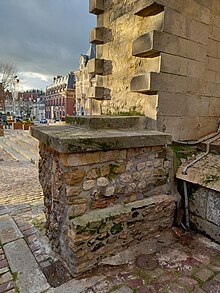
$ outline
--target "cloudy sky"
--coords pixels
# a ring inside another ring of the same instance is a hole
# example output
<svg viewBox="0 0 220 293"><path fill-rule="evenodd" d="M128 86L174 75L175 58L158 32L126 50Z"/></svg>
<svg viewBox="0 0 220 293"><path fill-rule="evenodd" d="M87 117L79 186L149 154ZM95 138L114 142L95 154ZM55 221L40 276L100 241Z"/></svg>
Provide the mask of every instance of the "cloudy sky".
<svg viewBox="0 0 220 293"><path fill-rule="evenodd" d="M63 75L78 68L80 53L86 53L89 47L88 36L89 31L95 26L95 16L88 14L88 4L89 0L0 0L0 59L5 62L9 62L15 64L21 73L20 78L20 89L23 90L34 88L45 89L45 86L52 83L53 76L58 75Z"/></svg>

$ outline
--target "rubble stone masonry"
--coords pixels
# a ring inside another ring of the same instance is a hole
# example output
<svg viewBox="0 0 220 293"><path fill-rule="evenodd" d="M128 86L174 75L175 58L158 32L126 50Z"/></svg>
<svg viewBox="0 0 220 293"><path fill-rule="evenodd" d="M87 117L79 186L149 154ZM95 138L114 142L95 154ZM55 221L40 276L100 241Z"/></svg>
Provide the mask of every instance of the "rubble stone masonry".
<svg viewBox="0 0 220 293"><path fill-rule="evenodd" d="M159 231L171 227L175 208L174 198L170 194L170 177L171 159L165 146L154 146L113 150L63 154L40 142L40 154L41 158L39 164L40 182L43 188L46 217L46 223L47 235L50 239L53 247L62 257L67 264L74 276L86 271L99 263L101 259L119 251L144 239L151 237Z"/></svg>
<svg viewBox="0 0 220 293"><path fill-rule="evenodd" d="M131 113L140 113L152 119L152 127L172 134L174 139L183 140L190 140L197 139L212 132L216 131L220 120L220 9L219 0L127 0L90 0L90 12L97 15L97 27L90 32L90 42L97 44L96 63L96 89L93 89L91 97L102 102L102 113L111 115L123 112Z"/></svg>

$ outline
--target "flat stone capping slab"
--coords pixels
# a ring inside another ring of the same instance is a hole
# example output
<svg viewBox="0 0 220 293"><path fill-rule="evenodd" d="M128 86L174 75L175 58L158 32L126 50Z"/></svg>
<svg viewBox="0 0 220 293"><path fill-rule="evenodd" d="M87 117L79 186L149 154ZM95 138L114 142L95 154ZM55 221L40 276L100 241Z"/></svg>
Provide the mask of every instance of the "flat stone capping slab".
<svg viewBox="0 0 220 293"><path fill-rule="evenodd" d="M100 221L107 218L118 216L131 213L134 210L141 208L148 207L152 205L156 206L157 205L162 203L163 202L174 202L174 199L172 195L157 195L159 196L154 196L146 199L130 203L123 205L118 205L111 207L108 208L95 210L76 218L71 220L72 224L75 226L85 227L89 223Z"/></svg>
<svg viewBox="0 0 220 293"><path fill-rule="evenodd" d="M199 161L189 168L188 167L187 173L186 175L182 174L182 170L189 162L185 163L181 165L175 177L184 181L188 182L213 190L217 192L220 192L220 156L211 153Z"/></svg>
<svg viewBox="0 0 220 293"><path fill-rule="evenodd" d="M7 244L4 247L5 254L12 272L13 273L17 273L17 279L16 284L19 289L19 292L24 293L37 293L42 292L50 288L50 285L48 284L46 279L39 267L34 257L23 239L20 239Z"/></svg>
<svg viewBox="0 0 220 293"><path fill-rule="evenodd" d="M138 130L143 129L147 129L148 118L139 116L107 116L83 116L77 117L73 116L69 116L67 117L66 118L66 123L76 126L78 126L89 129L95 129L93 130L100 129L136 129Z"/></svg>
<svg viewBox="0 0 220 293"><path fill-rule="evenodd" d="M22 233L20 231L14 221L10 216L6 216L6 215L0 217L0 241L2 245L6 244L7 243L23 237Z"/></svg>
<svg viewBox="0 0 220 293"><path fill-rule="evenodd" d="M56 126L34 127L31 128L31 133L34 137L47 146L52 148L61 153L74 153L98 151L116 150L122 149L142 147L153 146L159 146L171 144L171 135L152 130L131 130L121 129L115 130L111 129L97 130L91 130L83 128L71 126L62 125L60 126Z"/></svg>

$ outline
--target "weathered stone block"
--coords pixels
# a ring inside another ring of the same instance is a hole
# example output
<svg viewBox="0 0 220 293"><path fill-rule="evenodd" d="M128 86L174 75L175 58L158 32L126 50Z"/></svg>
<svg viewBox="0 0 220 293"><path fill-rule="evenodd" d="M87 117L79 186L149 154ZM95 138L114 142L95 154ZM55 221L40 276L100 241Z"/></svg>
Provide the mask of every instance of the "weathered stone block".
<svg viewBox="0 0 220 293"><path fill-rule="evenodd" d="M220 27L212 26L211 31L211 33L210 38L217 41L220 41Z"/></svg>
<svg viewBox="0 0 220 293"><path fill-rule="evenodd" d="M220 59L215 58L211 57L207 57L206 64L207 68L212 71L216 72L220 72ZM217 80L216 81L217 83Z"/></svg>
<svg viewBox="0 0 220 293"><path fill-rule="evenodd" d="M208 221L213 223L218 226L220 230L220 197L219 193L213 192L209 192L208 196L207 207L207 219Z"/></svg>
<svg viewBox="0 0 220 293"><path fill-rule="evenodd" d="M199 79L204 79L206 73L206 69L205 62L202 62L194 60L189 59L187 63L187 76L189 77L193 77Z"/></svg>
<svg viewBox="0 0 220 293"><path fill-rule="evenodd" d="M161 55L160 72L170 73L175 74L187 76L187 71L188 59L182 57L164 53L159 54Z"/></svg>
<svg viewBox="0 0 220 293"><path fill-rule="evenodd" d="M155 15L163 11L164 9L164 7L160 0L159 1L149 0L140 0L136 5L138 6L134 14L140 16L145 17Z"/></svg>
<svg viewBox="0 0 220 293"><path fill-rule="evenodd" d="M205 91L205 95L209 97L217 97L219 95L220 89L220 83L214 82L207 82L206 85Z"/></svg>
<svg viewBox="0 0 220 293"><path fill-rule="evenodd" d="M97 27L93 29L92 29L89 36L89 42L95 44L103 44L104 40L104 28L102 27Z"/></svg>
<svg viewBox="0 0 220 293"><path fill-rule="evenodd" d="M91 152L93 153L75 154L71 154L67 156L66 156L60 161L66 166L73 166L78 167L76 166L81 166L89 164L93 164L99 162L100 158L100 153L98 152ZM71 183L71 180L70 181Z"/></svg>
<svg viewBox="0 0 220 293"><path fill-rule="evenodd" d="M151 57L157 55L161 52L163 52L183 57L200 61L204 62L206 55L206 45L202 44L176 36L172 34L164 32L152 31L148 33L141 36L133 41L132 48L132 52L133 56L140 57Z"/></svg>
<svg viewBox="0 0 220 293"><path fill-rule="evenodd" d="M219 228L219 226L215 225L215 224L205 220L197 216L191 214L190 219L194 225L195 225L197 229L204 232L208 235L213 239L219 243L220 243Z"/></svg>
<svg viewBox="0 0 220 293"><path fill-rule="evenodd" d="M90 0L89 3L89 11L90 13L98 15L103 13L104 11L104 0Z"/></svg>
<svg viewBox="0 0 220 293"><path fill-rule="evenodd" d="M151 75L150 73L146 73L146 74L134 76L131 81L130 88L132 92L137 92L141 93L154 94L158 91L157 90L156 88L152 88L151 83Z"/></svg>
<svg viewBox="0 0 220 293"><path fill-rule="evenodd" d="M208 56L210 56L216 58L220 58L220 54L219 56L220 51L218 50L220 45L219 41L215 40L213 40L209 38L208 54Z"/></svg>
<svg viewBox="0 0 220 293"><path fill-rule="evenodd" d="M65 181L68 185L76 185L74 184L79 183L81 182L83 177L85 176L85 172L82 170L76 170L76 171L69 173L64 173L64 177Z"/></svg>
<svg viewBox="0 0 220 293"><path fill-rule="evenodd" d="M179 36L185 38L186 38L187 34L187 17L183 14L179 12L172 9L166 7L165 10L164 14L164 18L163 31L168 32L177 36Z"/></svg>
<svg viewBox="0 0 220 293"><path fill-rule="evenodd" d="M102 75L104 71L104 60L102 59L97 59L95 58L88 61L88 73L91 74L95 74Z"/></svg>
<svg viewBox="0 0 220 293"><path fill-rule="evenodd" d="M187 38L189 39L205 45L207 45L209 41L209 25L192 19L189 19L187 23Z"/></svg>
<svg viewBox="0 0 220 293"><path fill-rule="evenodd" d="M157 56L160 52L159 48L155 48L154 43L154 39L157 32L153 31L139 37L135 40L133 41L132 46L132 55L138 57L148 57Z"/></svg>
<svg viewBox="0 0 220 293"><path fill-rule="evenodd" d="M104 87L92 86L94 87L90 87L88 88L88 92L87 94L88 98L91 98L99 100L103 100L104 98Z"/></svg>

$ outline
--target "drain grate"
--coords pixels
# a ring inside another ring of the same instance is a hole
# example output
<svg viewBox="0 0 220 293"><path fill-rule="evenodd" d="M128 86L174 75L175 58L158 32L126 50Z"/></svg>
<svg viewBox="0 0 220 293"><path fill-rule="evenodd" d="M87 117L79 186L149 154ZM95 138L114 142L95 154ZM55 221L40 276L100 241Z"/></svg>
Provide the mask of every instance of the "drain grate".
<svg viewBox="0 0 220 293"><path fill-rule="evenodd" d="M48 266L44 268L42 268L43 272L45 275L49 283L52 287L58 287L63 284L72 279L72 278L68 271L67 270L59 260L57 261L53 261L50 266Z"/></svg>
<svg viewBox="0 0 220 293"><path fill-rule="evenodd" d="M143 254L142 254L137 257L135 262L138 267L144 270L154 270L158 265L158 261L153 255Z"/></svg>

